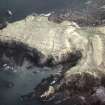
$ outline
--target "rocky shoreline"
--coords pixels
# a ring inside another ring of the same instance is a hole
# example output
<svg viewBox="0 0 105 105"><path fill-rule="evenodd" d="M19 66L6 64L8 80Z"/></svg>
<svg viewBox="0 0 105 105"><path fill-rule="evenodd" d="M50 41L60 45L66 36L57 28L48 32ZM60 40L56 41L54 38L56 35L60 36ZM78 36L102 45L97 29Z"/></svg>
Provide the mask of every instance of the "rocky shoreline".
<svg viewBox="0 0 105 105"><path fill-rule="evenodd" d="M105 83L104 85L105 76L101 76L101 78L100 79L99 75L94 76L88 73L85 72L81 74L79 73L75 74L71 74L69 78L65 79L64 76L65 75L55 76L51 76L46 79L43 79L41 83L36 87L34 92L33 93L31 98L33 99L37 98L40 101L46 105L75 105L73 104L80 105L104 105L105 103Z"/></svg>
<svg viewBox="0 0 105 105"><path fill-rule="evenodd" d="M10 23L6 24L8 23L4 20L4 15L1 20L0 29L0 72L5 71L11 70L15 70L15 68L23 64L24 60L29 61L26 67L29 71L33 67L38 67L42 68L47 67L52 69L56 67L56 73L49 76L45 78L36 86L32 92L27 95L20 97L26 101L26 105L32 105L29 103L35 100L40 102L45 105L105 105L105 4L105 0L90 0L83 3L83 7L81 7L81 3L75 6L75 0L71 4L70 0L69 0L64 3L64 7L68 7L62 10L60 9L57 11L51 12L50 16L43 14L45 15L31 15L26 17L22 15L21 19L26 18L22 20ZM10 81L2 81L1 79L0 87L5 87L10 88L15 85Z"/></svg>
<svg viewBox="0 0 105 105"><path fill-rule="evenodd" d="M1 53L0 54L2 57L4 52L6 56L9 56L9 59L6 59L7 64L12 67L15 66L11 64L14 64L21 65L21 61L22 62L24 58L29 60L33 64L38 67L50 67L50 68L62 66L62 68L60 72L57 71L56 74L42 80L32 93L28 95L28 100L33 100L37 99L43 103L43 104L54 105L67 105L71 104L84 105L104 105L105 103L105 82L104 84L105 76L105 63L104 59L105 55L105 46L104 48L105 42L105 33L104 29L105 27L79 27L76 23L74 24L73 22L65 21L59 24L48 21L48 17L42 16L30 16L23 20L9 24L8 26L1 31L0 32L0 49ZM20 55L18 56L16 58L16 55ZM4 58L0 60L4 60ZM10 61L9 63L7 62Z"/></svg>
<svg viewBox="0 0 105 105"><path fill-rule="evenodd" d="M60 65L62 68L60 72L58 71L56 71L56 73L59 72L59 74L53 75L52 75L48 78L47 79L43 79L41 83L34 89L38 92L37 93L35 92L35 98L38 98L39 101L38 95L39 97L39 93L42 93L42 91L44 92L49 86L50 84L54 85L55 84L59 84L59 83L63 77L63 75L66 71L67 68L70 68L76 65L81 58L82 56L80 51L76 51L75 53L69 53L65 55L62 55L61 58L57 59L52 57L51 55L46 58L45 57L43 54L35 49L31 48L28 46L22 43L18 42L7 42L1 41L0 44L0 72L4 70L7 71L11 70L13 71L18 67L23 65L24 60L28 60L30 63L31 64L27 65L27 69L29 69L34 66L41 67L39 68L47 67L51 68L55 67L55 68ZM0 87L6 87L10 88L14 86L15 85L11 82L7 81L2 82L4 83L0 84ZM31 94L24 96L21 97L24 99L30 99L30 97L32 98L31 103L33 99L34 98L33 95L34 93L31 93ZM39 88L42 87L42 89ZM51 86L50 87L53 89Z"/></svg>

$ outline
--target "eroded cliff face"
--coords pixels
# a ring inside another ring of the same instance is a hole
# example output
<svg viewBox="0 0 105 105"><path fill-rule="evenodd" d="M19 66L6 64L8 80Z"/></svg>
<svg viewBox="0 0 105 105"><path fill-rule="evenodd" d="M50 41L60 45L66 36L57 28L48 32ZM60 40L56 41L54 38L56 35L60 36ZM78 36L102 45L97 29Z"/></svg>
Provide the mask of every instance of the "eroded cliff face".
<svg viewBox="0 0 105 105"><path fill-rule="evenodd" d="M64 72L62 72L59 74L57 74L57 78L55 79L56 76L52 77L52 81L48 83L46 81L47 86L44 90L40 89L40 87L45 86L44 81L36 88L37 92L35 91L36 96L43 101L46 100L49 102L51 101L49 100L53 100L53 104L60 104L61 105L62 101L59 101L63 99L64 99L64 103L67 98L67 101L71 99L71 98L78 99L82 99L86 96L82 95L84 94L88 96L89 96L88 94L92 87L92 91L95 95L99 90L97 89L102 89L100 90L104 91L104 85L101 85L102 76L104 75L105 71L105 60L104 62L105 52L104 48L105 42L105 38L104 27L79 27L76 23L67 21L65 21L59 24L48 21L48 18L44 16L29 16L24 20L19 21L8 25L7 27L0 31L0 37L1 41L4 41L10 43L13 41L18 41L23 43L27 45L32 48L34 48L41 52L41 54L45 57L39 57L39 61L43 66L54 65L64 65L62 64L69 65L73 65L66 68L63 68ZM74 87L74 83L68 81L73 81L79 85L75 85L76 89L74 88L72 87L72 91L74 92L77 88L78 91L78 88L84 90L82 94L80 96L82 97L76 98L76 95L80 94L77 91L77 94L75 93L75 97L74 97L70 97L74 94L70 93L71 89L70 90L69 85ZM56 95L63 94L63 93L67 93L66 95L60 98L54 103L55 99L56 99ZM85 87L89 81L90 85L90 86L86 94ZM82 82L78 82L79 78ZM95 87L95 94L93 91ZM91 84L90 81L94 81ZM88 79L90 80L86 81L84 81ZM78 86L81 84L82 84L80 87ZM99 96L97 100L100 98ZM95 82L100 81L97 83ZM85 77L86 79L84 80Z"/></svg>

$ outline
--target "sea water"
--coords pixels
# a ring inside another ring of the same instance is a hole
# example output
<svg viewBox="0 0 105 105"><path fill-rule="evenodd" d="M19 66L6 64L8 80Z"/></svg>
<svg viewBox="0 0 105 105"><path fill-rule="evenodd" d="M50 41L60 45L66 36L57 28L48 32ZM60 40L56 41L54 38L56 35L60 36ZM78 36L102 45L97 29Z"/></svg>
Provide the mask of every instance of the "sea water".
<svg viewBox="0 0 105 105"><path fill-rule="evenodd" d="M22 96L32 93L36 85L38 85L38 83L40 83L42 79L47 77L54 73L54 71L49 68L49 71L48 68L40 68L34 67L30 69L27 69L28 62L26 61L21 67L17 67L17 68L10 70L12 69L5 69L4 67L4 70L0 71L0 105L25 105L28 103L23 101L21 96ZM34 105L41 105L36 101L34 101Z"/></svg>

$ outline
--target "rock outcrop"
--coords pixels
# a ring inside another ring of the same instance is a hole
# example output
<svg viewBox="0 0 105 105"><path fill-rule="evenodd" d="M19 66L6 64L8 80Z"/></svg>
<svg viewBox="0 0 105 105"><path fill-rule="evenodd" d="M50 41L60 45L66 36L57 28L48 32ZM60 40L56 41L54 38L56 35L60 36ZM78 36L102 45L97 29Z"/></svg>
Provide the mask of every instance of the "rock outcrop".
<svg viewBox="0 0 105 105"><path fill-rule="evenodd" d="M61 24L57 24L52 22L49 22L47 17L41 16L29 16L24 20L10 24L9 23L8 27L3 29L0 33L0 37L1 41L5 41L10 42L12 41L21 42L29 46L29 47L37 49L38 51L42 53L43 57L42 55L40 59L39 58L40 65L47 65L46 63L48 62L52 64L59 64L69 62L71 60L71 56L73 56L77 61L80 57L81 59L82 54L79 49L70 48L72 47L69 43L68 35L74 30L77 28L71 25L73 24L69 22L65 22ZM77 52L77 56L75 58L75 56ZM82 41L82 37L80 37L81 39ZM73 34L77 34L75 33L73 33ZM74 51L71 50L74 49ZM70 54L73 53L72 55ZM69 28L70 26L70 30ZM65 42L64 40L65 38ZM73 62L73 59L72 60Z"/></svg>
<svg viewBox="0 0 105 105"><path fill-rule="evenodd" d="M69 62L69 57L68 57L70 53L75 53L77 52L79 56L82 56L82 58L77 67L77 66L72 69L79 67L83 69L83 68L87 69L91 67L90 66L93 68L97 68L97 67L101 69L102 66L104 66L104 39L103 27L88 27L80 28L77 24L73 22L65 21L60 24L49 22L47 17L43 16L30 16L23 20L19 21L10 24L0 32L0 37L1 41L5 41L9 42L14 41L21 42L27 45L32 48L35 48L43 54L46 58L52 57L56 63L57 61L58 63L62 62L65 62L67 59Z"/></svg>
<svg viewBox="0 0 105 105"><path fill-rule="evenodd" d="M86 97L93 97L89 100L92 100L92 98L97 97L95 101L91 103L96 103L97 99L99 103L104 103L104 98L105 87L103 82L105 73L105 63L104 59L105 55L104 51L105 47L105 40L104 27L79 27L76 23L67 21L65 21L59 24L48 21L48 18L44 16L30 16L23 20L9 24L7 27L0 31L0 39L1 41L11 43L12 41L19 42L23 43L27 45L31 48L36 49L41 53L38 59L38 64L42 66L46 66L59 65L70 65L66 68L63 66L63 68L64 72L61 72L61 73L54 76L49 77L49 79L46 79L41 82L36 88L34 93L38 99L39 99L43 102L57 104L64 105L66 101L66 103L71 104L69 103L73 102L75 103L74 99L76 101L82 103L78 105L83 105L83 102L87 103L89 99L89 98ZM96 104L91 104L89 103L89 105L94 105ZM101 96L101 93L103 93L103 96ZM63 102L59 101L62 100Z"/></svg>

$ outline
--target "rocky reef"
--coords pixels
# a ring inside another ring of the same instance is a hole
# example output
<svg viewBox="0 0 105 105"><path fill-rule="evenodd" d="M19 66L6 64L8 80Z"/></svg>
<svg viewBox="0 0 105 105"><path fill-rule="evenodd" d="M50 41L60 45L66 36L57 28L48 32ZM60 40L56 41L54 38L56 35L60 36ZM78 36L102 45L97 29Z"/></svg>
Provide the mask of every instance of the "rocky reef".
<svg viewBox="0 0 105 105"><path fill-rule="evenodd" d="M22 51L18 58L25 58L22 56L26 55L25 57L31 58L32 62L33 61L36 66L45 67L43 66L51 67L62 66L62 71L45 79L41 80L43 81L38 85L30 96L31 99L37 99L40 101L45 104L51 105L70 105L68 104L75 105L73 104L82 105L104 105L105 103L105 81L104 83L105 77L105 60L104 62L105 52L104 48L105 42L105 35L104 26L92 27L80 27L79 25L74 22L66 21L61 22L63 23L58 24L51 21L48 21L48 17L44 16L28 16L26 19L9 24L7 27L0 31L0 37L1 43L0 45L4 47L9 47L13 49L16 48L15 50L12 50L13 54L17 48L20 51ZM22 61L20 59L16 59L17 63L19 63ZM6 53L9 54L11 55L11 51Z"/></svg>

